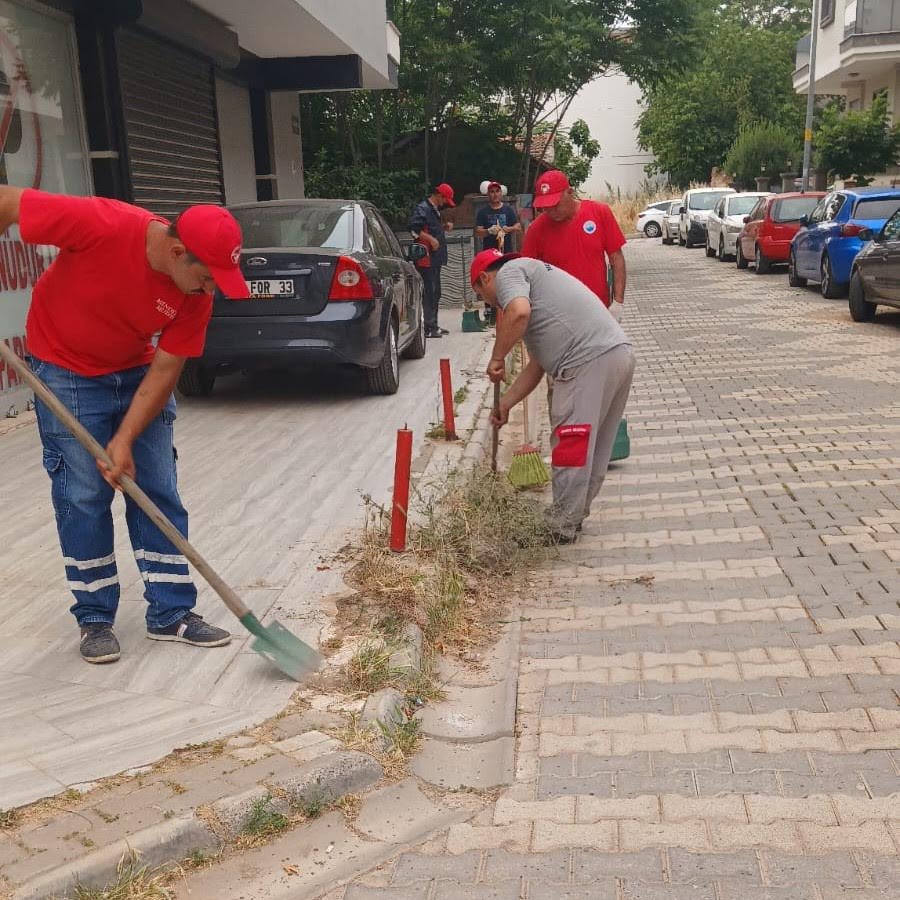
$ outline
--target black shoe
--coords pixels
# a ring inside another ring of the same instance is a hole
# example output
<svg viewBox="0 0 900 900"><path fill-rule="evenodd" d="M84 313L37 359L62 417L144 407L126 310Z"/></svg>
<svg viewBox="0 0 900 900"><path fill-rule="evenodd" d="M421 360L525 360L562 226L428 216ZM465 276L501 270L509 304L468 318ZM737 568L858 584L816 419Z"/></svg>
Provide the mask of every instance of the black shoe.
<svg viewBox="0 0 900 900"><path fill-rule="evenodd" d="M120 646L112 630L112 626L106 623L86 623L81 629L80 653L86 662L94 664L103 664L115 662L120 659Z"/></svg>
<svg viewBox="0 0 900 900"><path fill-rule="evenodd" d="M441 336L450 334L449 330L441 328L438 328L437 330Z"/></svg>
<svg viewBox="0 0 900 900"><path fill-rule="evenodd" d="M434 330L430 330L426 331L426 338L431 339L437 339L443 337L443 332L439 329Z"/></svg>
<svg viewBox="0 0 900 900"><path fill-rule="evenodd" d="M181 642L201 647L215 647L227 645L231 640L231 634L225 630L206 623L200 616L193 613L188 613L181 619L171 625L164 628L152 628L148 626L147 637L154 640Z"/></svg>

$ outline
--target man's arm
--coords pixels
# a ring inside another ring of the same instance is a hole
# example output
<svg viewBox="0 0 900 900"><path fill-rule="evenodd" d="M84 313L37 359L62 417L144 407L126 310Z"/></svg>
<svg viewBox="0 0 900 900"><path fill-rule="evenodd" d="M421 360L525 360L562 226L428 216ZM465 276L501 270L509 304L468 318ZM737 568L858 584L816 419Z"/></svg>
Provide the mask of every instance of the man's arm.
<svg viewBox="0 0 900 900"><path fill-rule="evenodd" d="M505 358L517 343L523 338L529 323L531 312L531 306L527 297L522 296L513 299L503 310L503 314L499 322L491 360L487 372L492 381L499 381L505 376Z"/></svg>
<svg viewBox="0 0 900 900"><path fill-rule="evenodd" d="M528 364L517 377L511 386L501 397L499 409L499 414L492 414L492 423L498 428L505 424L508 420L510 410L532 392L541 382L545 374L544 369L532 358Z"/></svg>
<svg viewBox="0 0 900 900"><path fill-rule="evenodd" d="M185 357L177 356L157 348L154 358L135 395L119 428L110 441L106 449L113 463L113 469L108 469L98 461L98 467L105 480L113 487L119 489L118 479L124 474L135 479L135 467L132 450L134 443L140 435L165 407L185 364Z"/></svg>
<svg viewBox="0 0 900 900"><path fill-rule="evenodd" d="M505 233L522 232L522 226L515 211L511 206L507 205L507 214L511 219L511 224L504 227Z"/></svg>
<svg viewBox="0 0 900 900"><path fill-rule="evenodd" d="M613 274L613 287L611 301L618 303L624 303L627 277L626 274L626 264L624 256L621 250L609 254L609 261Z"/></svg>
<svg viewBox="0 0 900 900"><path fill-rule="evenodd" d="M20 201L25 189L6 186L0 187L0 234L5 233L9 227L19 221Z"/></svg>

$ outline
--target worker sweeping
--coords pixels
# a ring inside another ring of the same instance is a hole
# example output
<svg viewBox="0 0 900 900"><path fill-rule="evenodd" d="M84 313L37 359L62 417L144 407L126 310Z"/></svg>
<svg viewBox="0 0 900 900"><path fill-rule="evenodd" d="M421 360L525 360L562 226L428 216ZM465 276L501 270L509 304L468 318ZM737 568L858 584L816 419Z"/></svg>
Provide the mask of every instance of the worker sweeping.
<svg viewBox="0 0 900 900"><path fill-rule="evenodd" d="M492 416L492 424L498 429L507 423L511 409L538 386L546 372L556 381L550 410L553 501L548 511L549 543L573 544L607 473L618 424L627 402L636 359L629 338L595 294L576 278L547 263L494 249L480 252L471 263L470 277L473 288L486 303L502 310L487 375L495 384L505 379L505 358L519 340L524 340L531 359L502 397Z"/></svg>
<svg viewBox="0 0 900 900"><path fill-rule="evenodd" d="M122 478L132 478L186 537L189 518L177 491L173 428L176 412L173 390L187 358L201 355L215 287L231 298L247 298L248 290L239 268L242 232L226 209L204 205L190 207L172 223L138 207L110 199L56 195L4 186L0 190L0 235L16 222L26 243L55 245L61 252L35 285L25 330L32 369L106 450L111 466L98 464L43 401L36 397L36 412L67 580L75 601L71 609L80 628L80 654L89 663L110 663L120 658L120 648L113 629L121 588L115 558L111 502ZM131 542L145 588L147 637L210 648L227 644L232 636L194 613L197 594L185 557L128 495L126 499L126 518Z"/></svg>

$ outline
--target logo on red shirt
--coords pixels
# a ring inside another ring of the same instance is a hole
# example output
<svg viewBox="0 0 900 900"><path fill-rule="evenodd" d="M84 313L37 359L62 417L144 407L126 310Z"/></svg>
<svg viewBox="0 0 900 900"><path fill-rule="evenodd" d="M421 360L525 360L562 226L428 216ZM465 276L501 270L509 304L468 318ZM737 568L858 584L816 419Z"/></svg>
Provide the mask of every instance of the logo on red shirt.
<svg viewBox="0 0 900 900"><path fill-rule="evenodd" d="M157 311L170 319L174 319L177 313L177 310L161 298L156 298L156 303Z"/></svg>
<svg viewBox="0 0 900 900"><path fill-rule="evenodd" d="M583 229L585 233L589 235L595 233L597 229L597 224L592 220L588 220L583 223Z"/></svg>

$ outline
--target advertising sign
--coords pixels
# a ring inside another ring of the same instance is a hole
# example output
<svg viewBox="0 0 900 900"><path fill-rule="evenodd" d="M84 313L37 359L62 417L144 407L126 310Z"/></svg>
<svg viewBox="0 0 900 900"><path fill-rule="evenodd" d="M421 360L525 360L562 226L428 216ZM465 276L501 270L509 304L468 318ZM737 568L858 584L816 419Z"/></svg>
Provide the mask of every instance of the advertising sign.
<svg viewBox="0 0 900 900"><path fill-rule="evenodd" d="M0 0L0 185L38 188L58 193L87 194L90 188L71 25L64 16L31 3L23 4ZM0 340L6 340L21 356L25 350L25 322L33 286L54 257L57 248L30 246L21 241L17 225L10 228L0 239ZM19 380L0 363L0 393L17 386Z"/></svg>

